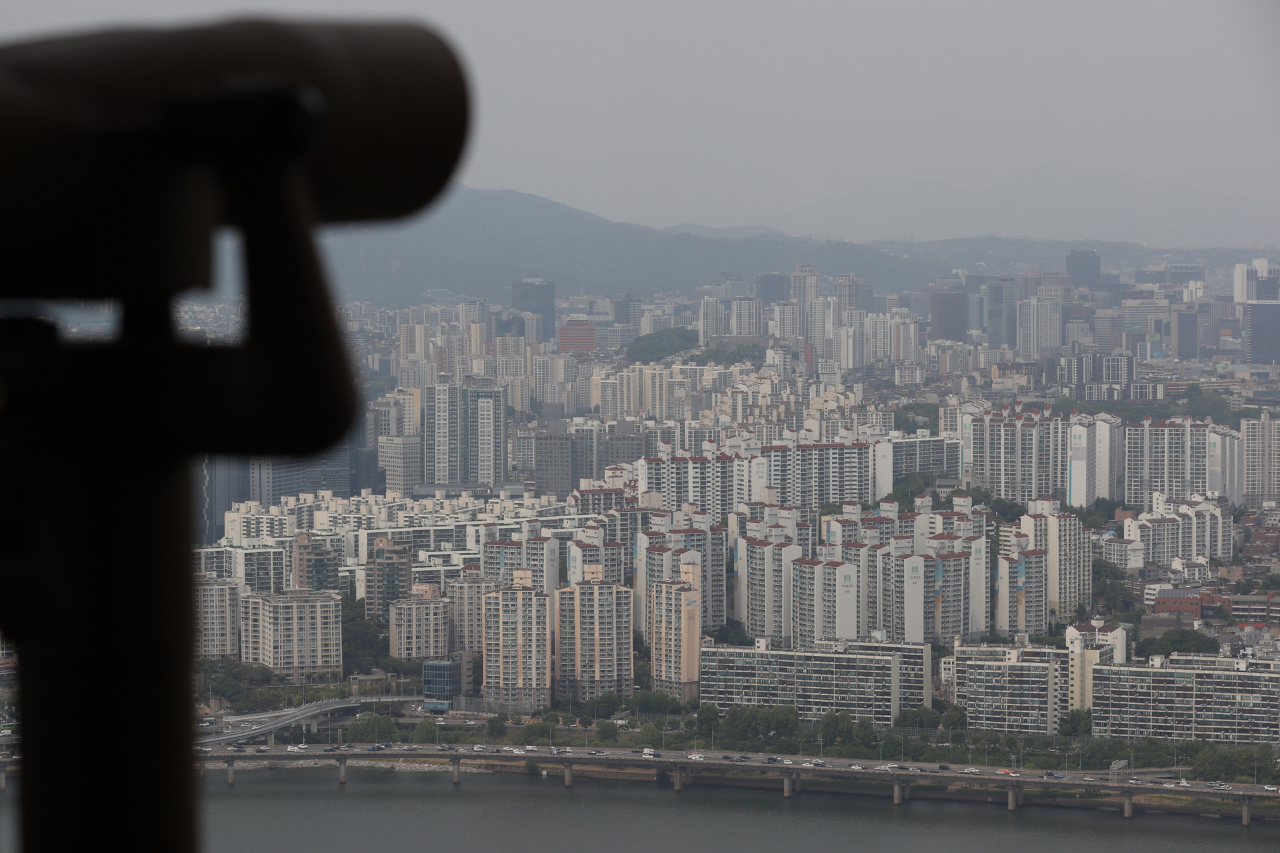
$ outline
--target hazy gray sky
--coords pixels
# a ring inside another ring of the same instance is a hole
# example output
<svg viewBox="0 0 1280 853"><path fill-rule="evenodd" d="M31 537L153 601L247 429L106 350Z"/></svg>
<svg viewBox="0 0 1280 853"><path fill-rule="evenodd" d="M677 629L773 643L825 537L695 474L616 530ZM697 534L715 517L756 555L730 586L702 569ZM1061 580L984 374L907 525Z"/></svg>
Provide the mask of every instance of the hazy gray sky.
<svg viewBox="0 0 1280 853"><path fill-rule="evenodd" d="M1275 49L1280 3L916 2L603 2L596 0L544 0L540 2L263 0L252 4L198 0L41 0L0 6L0 38L9 40L104 24L206 20L246 12L409 17L432 23L453 39L471 70L479 110L471 148L459 179L473 187L514 189L538 194L615 219L659 226L688 222L722 225L754 223L789 208L873 184L932 180L978 190L1019 177L1047 161L1159 180L1171 176L1205 189L1253 197L1272 195L1280 184L1280 58Z"/></svg>

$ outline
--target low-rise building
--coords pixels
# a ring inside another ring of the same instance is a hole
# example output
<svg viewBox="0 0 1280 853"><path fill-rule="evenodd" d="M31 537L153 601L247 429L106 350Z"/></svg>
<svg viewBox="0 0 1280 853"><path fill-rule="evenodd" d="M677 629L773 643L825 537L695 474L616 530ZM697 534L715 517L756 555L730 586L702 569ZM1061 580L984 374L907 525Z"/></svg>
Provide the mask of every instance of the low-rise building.
<svg viewBox="0 0 1280 853"><path fill-rule="evenodd" d="M763 639L754 647L708 645L701 649L700 699L723 708L734 705L759 706L795 705L802 720L817 720L830 711L847 712L855 719L868 716L878 726L890 726L902 710L899 676L900 660L896 653L771 650Z"/></svg>

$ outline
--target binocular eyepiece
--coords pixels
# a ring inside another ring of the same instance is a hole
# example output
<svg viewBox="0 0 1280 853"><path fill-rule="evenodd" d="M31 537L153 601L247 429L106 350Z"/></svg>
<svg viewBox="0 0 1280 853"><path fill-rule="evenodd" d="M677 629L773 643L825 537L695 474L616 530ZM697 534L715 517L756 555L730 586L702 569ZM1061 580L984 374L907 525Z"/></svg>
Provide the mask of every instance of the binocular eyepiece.
<svg viewBox="0 0 1280 853"><path fill-rule="evenodd" d="M0 49L0 254L5 260L0 297L81 298L160 296L208 284L210 231L236 218L226 187L229 174L269 159L296 159L305 171L318 223L391 219L418 211L441 191L460 158L468 124L468 99L462 69L453 52L438 36L419 26L399 24L286 23L252 20L177 30L124 30L27 43ZM119 271L129 268L128 293L121 293Z"/></svg>

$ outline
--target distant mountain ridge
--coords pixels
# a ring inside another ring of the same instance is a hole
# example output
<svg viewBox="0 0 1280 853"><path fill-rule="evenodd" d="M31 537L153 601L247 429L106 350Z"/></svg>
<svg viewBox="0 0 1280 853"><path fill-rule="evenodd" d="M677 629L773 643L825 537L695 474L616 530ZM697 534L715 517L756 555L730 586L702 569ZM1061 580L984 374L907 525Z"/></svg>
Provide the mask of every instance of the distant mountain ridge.
<svg viewBox="0 0 1280 853"><path fill-rule="evenodd" d="M525 277L542 277L556 282L559 296L584 292L604 295L626 291L642 297L656 293L691 294L702 285L719 284L721 272L733 271L749 282L760 272L791 272L798 263L813 263L823 276L853 272L884 293L920 288L950 268L893 254L874 247L844 242L767 236L708 236L688 232L697 226L677 226L679 233L667 233L639 225L618 223L541 197L509 190L475 190L456 183L431 210L407 223L379 227L349 226L326 229L322 239L325 256L339 292L346 298L366 300L388 306L421 303L427 290L446 289L508 304L510 283Z"/></svg>
<svg viewBox="0 0 1280 853"><path fill-rule="evenodd" d="M1154 243L1169 246L1232 246L1280 240L1280 203L1243 198L1192 187L1173 179L1150 181L1112 173L1086 170L1062 164L1045 164L1022 177L986 190L970 191L939 182L906 183L898 186L872 185L853 193L825 198L764 219L765 223L793 234L821 235L840 239L885 240L908 235L926 241L991 234L1055 240L1091 240Z"/></svg>

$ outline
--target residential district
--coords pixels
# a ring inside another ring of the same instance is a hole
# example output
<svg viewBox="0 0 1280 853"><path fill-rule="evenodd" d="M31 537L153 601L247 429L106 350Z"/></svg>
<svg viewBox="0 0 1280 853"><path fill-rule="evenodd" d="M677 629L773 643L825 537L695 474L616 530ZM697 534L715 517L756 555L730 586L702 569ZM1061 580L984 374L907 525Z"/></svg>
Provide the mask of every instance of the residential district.
<svg viewBox="0 0 1280 853"><path fill-rule="evenodd" d="M967 729L1023 735L1196 739L1245 744L1280 742L1280 508L1280 429L1271 417L1280 400L1280 269L1261 259L1226 271L1180 264L1104 273L1098 254L1081 250L1065 258L1065 269L1000 278L957 271L918 293L878 294L853 274L828 275L808 265L746 281L730 273L690 297L557 296L553 282L529 279L512 284L509 307L435 291L435 302L388 311L365 302L338 306L368 407L345 441L318 458L203 458L197 466L196 655L208 673L234 664L264 668L282 683L344 682L357 690L382 688L387 669L420 681L429 709L522 715L650 690L688 707L794 707L803 722L842 712L885 728L932 707L958 707ZM182 305L183 334L196 340L235 341L241 333L241 304Z"/></svg>

